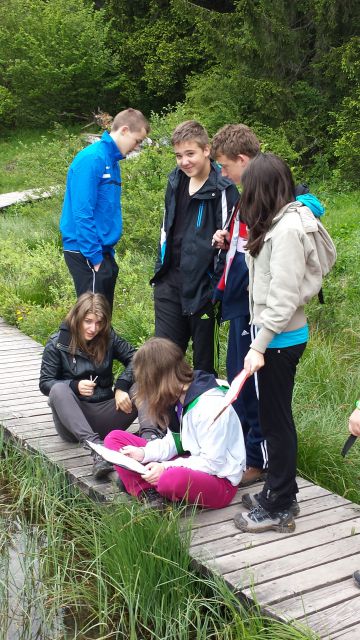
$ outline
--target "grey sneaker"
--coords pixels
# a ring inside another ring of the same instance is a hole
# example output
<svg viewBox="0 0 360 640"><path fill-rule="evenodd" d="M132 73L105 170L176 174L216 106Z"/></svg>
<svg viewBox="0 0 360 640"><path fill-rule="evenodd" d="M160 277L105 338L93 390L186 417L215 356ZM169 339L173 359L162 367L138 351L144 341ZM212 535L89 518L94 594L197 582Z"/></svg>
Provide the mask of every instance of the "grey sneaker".
<svg viewBox="0 0 360 640"><path fill-rule="evenodd" d="M110 463L104 459L97 453L95 451L92 453L93 463L92 474L95 479L101 479L105 478L108 474L114 470L113 464Z"/></svg>
<svg viewBox="0 0 360 640"><path fill-rule="evenodd" d="M274 530L281 533L292 533L295 529L295 523L293 515L290 511L280 511L272 514L265 510L262 506L258 505L252 509L249 513L241 513L234 517L234 523L237 528L244 532L251 532L255 533L270 530Z"/></svg>
<svg viewBox="0 0 360 640"><path fill-rule="evenodd" d="M259 500L260 493L251 494L247 493L242 496L242 503L245 507L245 508L250 510L260 505ZM294 498L289 510L292 514L294 518L300 515L300 507L298 503L296 498Z"/></svg>

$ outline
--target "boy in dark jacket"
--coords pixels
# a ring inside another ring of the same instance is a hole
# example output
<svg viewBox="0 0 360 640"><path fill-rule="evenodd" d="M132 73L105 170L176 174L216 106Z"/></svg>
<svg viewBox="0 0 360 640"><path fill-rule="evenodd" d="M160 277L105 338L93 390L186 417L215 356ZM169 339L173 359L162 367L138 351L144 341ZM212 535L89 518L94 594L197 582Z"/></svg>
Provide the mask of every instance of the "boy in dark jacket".
<svg viewBox="0 0 360 640"><path fill-rule="evenodd" d="M194 368L213 373L217 373L219 348L219 305L212 305L213 293L223 269L223 259L212 245L212 237L216 230L224 226L238 199L238 192L234 184L221 174L220 170L210 159L210 150L208 134L202 125L195 121L187 121L177 126L171 138L178 167L170 174L165 196L165 208L154 278L150 281L154 288L155 314L155 336L171 339L185 352L191 338Z"/></svg>

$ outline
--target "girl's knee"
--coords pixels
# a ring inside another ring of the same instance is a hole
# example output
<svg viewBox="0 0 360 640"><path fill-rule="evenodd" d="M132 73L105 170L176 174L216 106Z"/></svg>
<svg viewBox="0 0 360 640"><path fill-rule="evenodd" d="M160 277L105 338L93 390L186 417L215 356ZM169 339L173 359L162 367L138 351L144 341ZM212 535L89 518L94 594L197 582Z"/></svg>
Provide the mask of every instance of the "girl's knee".
<svg viewBox="0 0 360 640"><path fill-rule="evenodd" d="M177 468L173 467L165 470L160 477L157 486L158 493L176 496L178 499L186 495L189 488L190 479L189 476L189 470L185 468Z"/></svg>
<svg viewBox="0 0 360 640"><path fill-rule="evenodd" d="M63 400L68 394L72 392L69 386L66 384L62 382L56 382L52 387L49 394L49 399L50 403Z"/></svg>
<svg viewBox="0 0 360 640"><path fill-rule="evenodd" d="M126 443L126 438L124 438L124 431L118 430L114 430L104 437L104 445L108 448L117 451Z"/></svg>

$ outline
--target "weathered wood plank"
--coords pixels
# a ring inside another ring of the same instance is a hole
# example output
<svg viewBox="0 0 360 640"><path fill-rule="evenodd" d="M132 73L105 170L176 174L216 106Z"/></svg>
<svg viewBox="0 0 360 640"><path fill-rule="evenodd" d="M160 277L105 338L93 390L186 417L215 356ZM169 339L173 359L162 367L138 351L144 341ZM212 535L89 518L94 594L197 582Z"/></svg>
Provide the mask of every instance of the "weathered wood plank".
<svg viewBox="0 0 360 640"><path fill-rule="evenodd" d="M284 576L253 587L248 587L242 590L245 596L250 597L255 596L262 605L269 605L280 602L285 599L317 588L321 585L332 584L348 578L352 575L354 568L358 566L360 554L356 553L339 559L321 567L316 567L297 572L289 576Z"/></svg>
<svg viewBox="0 0 360 640"><path fill-rule="evenodd" d="M345 628L354 625L360 625L360 592L357 596L345 602L340 603L325 610L307 616L300 620L300 622L305 623L323 638L330 636L331 638L333 632L340 628Z"/></svg>
<svg viewBox="0 0 360 640"><path fill-rule="evenodd" d="M360 636L360 624L346 628L348 629L343 629L340 631L332 634L331 639L332 640L359 640Z"/></svg>
<svg viewBox="0 0 360 640"><path fill-rule="evenodd" d="M238 531L232 521L231 520L195 529L192 546L206 543L214 540L218 540L232 535ZM310 513L317 513L321 511L325 511L337 506L348 503L345 499L333 494L329 494L322 497L307 501L302 505L301 516L297 520L297 527L300 525L302 518ZM260 536L258 534L255 540L262 539L268 534L266 532ZM247 539L249 534L243 533L241 535L243 540ZM254 540L254 535L250 534L250 540ZM241 511L238 507L237 511ZM220 545L224 544L221 541ZM281 536L284 538L284 534Z"/></svg>
<svg viewBox="0 0 360 640"><path fill-rule="evenodd" d="M22 191L8 192L10 193L0 194L0 209L5 208L17 203L25 203L41 199L49 198L53 196L58 193L60 188L57 186L53 186L46 190L42 189L29 189Z"/></svg>
<svg viewBox="0 0 360 640"><path fill-rule="evenodd" d="M325 586L282 601L277 604L271 606L271 610L275 615L288 620L292 620L301 618L312 613L326 609L330 606L344 602L354 597L360 596L360 593L352 578L346 580Z"/></svg>
<svg viewBox="0 0 360 640"><path fill-rule="evenodd" d="M236 582L241 579L243 572L247 572L249 566L251 566L257 584L273 577L275 566L275 575L280 576L293 571L324 563L324 559L331 560L330 556L339 557L347 545L338 550L337 546L342 545L348 537L352 539L355 535L360 533L360 508L359 510L359 518L319 528L316 532L312 531L296 536L284 536L280 546L278 540L261 546L261 552L258 545L249 549L246 545L236 553L218 557L209 564L222 574L227 574L227 579Z"/></svg>

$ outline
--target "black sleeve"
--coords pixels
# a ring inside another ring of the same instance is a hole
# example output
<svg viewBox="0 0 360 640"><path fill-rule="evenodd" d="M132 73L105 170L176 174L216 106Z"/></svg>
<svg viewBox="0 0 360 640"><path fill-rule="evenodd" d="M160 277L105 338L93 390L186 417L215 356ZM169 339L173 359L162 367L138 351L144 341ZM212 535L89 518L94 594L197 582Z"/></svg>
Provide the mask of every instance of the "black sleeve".
<svg viewBox="0 0 360 640"><path fill-rule="evenodd" d="M45 395L48 396L52 387L56 382L63 381L62 378L63 371L62 370L61 356L59 351L54 344L53 340L49 340L44 349L41 366L39 384L40 391Z"/></svg>
<svg viewBox="0 0 360 640"><path fill-rule="evenodd" d="M115 389L119 389L128 392L134 381L133 377L132 360L133 357L136 352L136 348L120 336L113 332L113 357L126 366L124 370L115 382Z"/></svg>

